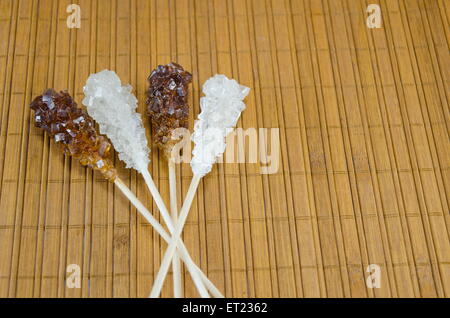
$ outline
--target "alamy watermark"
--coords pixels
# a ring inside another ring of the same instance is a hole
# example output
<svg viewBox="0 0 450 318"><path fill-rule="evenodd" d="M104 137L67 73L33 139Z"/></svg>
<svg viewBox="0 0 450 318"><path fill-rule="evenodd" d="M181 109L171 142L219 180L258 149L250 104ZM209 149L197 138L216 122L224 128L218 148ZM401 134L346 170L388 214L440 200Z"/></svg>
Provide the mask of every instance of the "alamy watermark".
<svg viewBox="0 0 450 318"><path fill-rule="evenodd" d="M81 9L79 5L75 4L71 4L67 6L66 11L67 13L71 13L67 18L66 23L68 28L80 28L81 26Z"/></svg>
<svg viewBox="0 0 450 318"><path fill-rule="evenodd" d="M381 268L379 265L375 264L371 264L367 266L366 271L369 274L366 280L366 283L367 287L371 289L376 288L381 288Z"/></svg>
<svg viewBox="0 0 450 318"><path fill-rule="evenodd" d="M371 14L366 18L366 24L368 28L381 28L381 9L379 5L377 4L371 4L367 6L366 12Z"/></svg>
<svg viewBox="0 0 450 318"><path fill-rule="evenodd" d="M260 164L260 174L273 174L279 171L280 159L280 143L279 128L249 128L245 129L239 128L234 129L229 129L226 139L226 146L225 153L217 159L217 163L241 163ZM180 140L174 147L172 153L172 157L175 163L190 163L192 156L191 132L187 129L183 128L177 128L172 135L174 139ZM210 138L214 133L214 129L209 129L208 134L204 134L203 138ZM208 157L207 153L204 153L204 158Z"/></svg>
<svg viewBox="0 0 450 318"><path fill-rule="evenodd" d="M376 4L369 4L366 10L366 12L370 14L366 20L366 24L368 28L381 28L381 10L380 5ZM69 4L66 8L66 12L71 14L67 18L67 28L81 28L81 9L79 5L75 4Z"/></svg>
<svg viewBox="0 0 450 318"><path fill-rule="evenodd" d="M79 265L75 264L69 264L66 269L67 276L66 279L66 287L71 289L74 288L81 288L81 270Z"/></svg>

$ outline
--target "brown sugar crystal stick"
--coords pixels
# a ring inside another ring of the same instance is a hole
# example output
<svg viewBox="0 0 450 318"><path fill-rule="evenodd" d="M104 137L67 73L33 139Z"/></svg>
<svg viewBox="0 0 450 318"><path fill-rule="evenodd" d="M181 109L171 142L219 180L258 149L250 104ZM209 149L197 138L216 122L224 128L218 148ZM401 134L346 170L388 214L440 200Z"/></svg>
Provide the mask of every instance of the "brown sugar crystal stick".
<svg viewBox="0 0 450 318"><path fill-rule="evenodd" d="M189 72L185 71L181 65L172 62L166 65L160 65L152 71L148 79L149 87L147 94L148 115L150 116L155 144L163 153L168 162L170 205L171 215L173 224L176 224L178 217L177 197L176 188L176 172L174 156L175 146L178 141L175 135L176 130L182 128L187 129L188 124L189 108L187 99L188 91L188 85L192 80L192 76ZM183 297L182 288L181 270L179 257L175 253L172 264L173 272L174 296L176 298Z"/></svg>
<svg viewBox="0 0 450 318"><path fill-rule="evenodd" d="M155 229L162 237L166 242L170 242L171 237L124 183L120 179L117 175L116 170L108 158L107 158L111 148L111 144L102 136L98 134L94 127L94 121L85 111L78 107L69 94L63 91L59 93L52 89L48 89L44 93L33 100L30 106L35 112L34 120L35 126L41 128L46 131L51 138L60 146L64 153L78 159L81 164L92 168L100 172L105 178L114 183L124 194L143 216ZM215 293L215 287L200 270L191 259L183 243L180 241L179 248L181 257L186 264L189 264L188 269L191 269L196 273L193 275L194 283L203 287L203 283L195 282L194 276L199 275L206 286ZM203 294L208 292L202 291Z"/></svg>
<svg viewBox="0 0 450 318"><path fill-rule="evenodd" d="M111 149L111 145L107 139L98 134L94 126L94 121L83 109L79 108L70 95L66 91L57 92L52 89L47 89L43 94L35 98L29 107L35 111L34 121L36 127L41 128L57 143L66 155L72 156L77 159L83 165L98 171L108 180L116 184L118 187L154 227L159 228L159 231L165 231L162 227L134 195L118 176L115 168L108 158L109 153Z"/></svg>

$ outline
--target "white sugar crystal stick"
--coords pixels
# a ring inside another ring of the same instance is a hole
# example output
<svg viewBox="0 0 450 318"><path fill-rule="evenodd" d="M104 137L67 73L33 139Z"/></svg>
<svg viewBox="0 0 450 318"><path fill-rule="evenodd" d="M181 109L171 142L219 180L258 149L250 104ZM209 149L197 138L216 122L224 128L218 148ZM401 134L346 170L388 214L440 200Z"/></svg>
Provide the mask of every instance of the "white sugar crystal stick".
<svg viewBox="0 0 450 318"><path fill-rule="evenodd" d="M195 144L191 166L194 175L192 180L173 233L172 238L166 251L149 297L158 297L160 293L178 242L186 220L197 188L202 177L211 171L213 165L219 156L223 154L226 146L225 141L226 136L236 124L240 116L241 112L245 109L245 105L242 100L246 97L249 92L249 88L238 84L235 80L231 80L223 75L216 75L206 81L202 88L205 95L200 101L201 111L195 124L194 131L192 138Z"/></svg>
<svg viewBox="0 0 450 318"><path fill-rule="evenodd" d="M120 79L114 71L104 70L98 73L90 75L84 88L85 97L82 102L87 108L88 113L98 122L100 128L100 132L107 135L113 144L115 149L119 154L119 158L126 163L126 168L133 168L141 173L154 199L169 230L172 232L174 228L171 218L148 170L149 156L150 151L147 145L147 141L140 114L136 113L137 101L136 97L131 93L132 87L129 85L122 85ZM203 284L199 290L202 297L208 297ZM192 267L190 271L194 276L198 274ZM193 279L199 281L198 277ZM192 266L187 263L186 266Z"/></svg>

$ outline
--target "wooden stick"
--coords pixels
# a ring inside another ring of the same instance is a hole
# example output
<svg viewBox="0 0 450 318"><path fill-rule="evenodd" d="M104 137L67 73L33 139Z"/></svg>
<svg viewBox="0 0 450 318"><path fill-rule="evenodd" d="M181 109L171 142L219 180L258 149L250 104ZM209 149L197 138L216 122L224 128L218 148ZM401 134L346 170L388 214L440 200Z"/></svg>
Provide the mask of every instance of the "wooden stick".
<svg viewBox="0 0 450 318"><path fill-rule="evenodd" d="M149 189L162 216L171 234L172 233L173 233L174 228L174 224L170 215L158 190L157 189L155 184L148 170L144 169L141 172L146 183L148 188ZM175 271L174 273L174 280L175 278ZM181 289L181 285L180 284L179 289ZM179 266L179 262L178 260L178 264Z"/></svg>
<svg viewBox="0 0 450 318"><path fill-rule="evenodd" d="M170 215L158 190L157 189L155 184L148 170L144 169L141 172L148 188L154 199L157 206L160 211L161 215L169 230L171 233L173 230L173 223Z"/></svg>
<svg viewBox="0 0 450 318"><path fill-rule="evenodd" d="M118 187L141 214L154 228L161 236L167 243L171 242L171 238L160 224L132 192L123 182L120 178L117 178L114 183ZM195 284L202 298L209 298L209 295L202 281L206 281L206 285L211 287L213 285L200 269L195 265L187 252L186 248L181 240L178 240L178 242L182 242L177 246L180 250L180 255L184 262L185 262ZM214 293L218 292L214 289Z"/></svg>
<svg viewBox="0 0 450 318"><path fill-rule="evenodd" d="M162 226L145 207L134 195L128 187L118 178L115 183L119 188L138 210L155 229L167 243L170 243L171 237L165 230ZM181 259L182 259L194 280L194 277L192 273L197 271L201 277L202 281L214 297L219 298L224 298L224 296L217 288L208 278L195 263L190 256L184 243L181 239L178 242L178 247L180 254ZM171 235L174 231L169 228L173 228L173 224L168 225ZM160 197L159 191L157 194Z"/></svg>
<svg viewBox="0 0 450 318"><path fill-rule="evenodd" d="M176 249L179 240L181 242L180 235L182 231L190 209L197 188L201 179L201 177L197 175L194 175L189 188L183 205L180 213L178 221L172 234L172 238L166 251L159 270L155 280L149 297L154 298L158 297L160 293L166 276L172 259Z"/></svg>
<svg viewBox="0 0 450 318"><path fill-rule="evenodd" d="M177 200L176 179L176 169L174 161L170 158L168 159L169 181L170 205L171 215L173 224L177 224L178 214ZM179 257L178 252L176 252L173 259L172 266L173 271L174 297L179 298L183 297L182 287L181 266Z"/></svg>

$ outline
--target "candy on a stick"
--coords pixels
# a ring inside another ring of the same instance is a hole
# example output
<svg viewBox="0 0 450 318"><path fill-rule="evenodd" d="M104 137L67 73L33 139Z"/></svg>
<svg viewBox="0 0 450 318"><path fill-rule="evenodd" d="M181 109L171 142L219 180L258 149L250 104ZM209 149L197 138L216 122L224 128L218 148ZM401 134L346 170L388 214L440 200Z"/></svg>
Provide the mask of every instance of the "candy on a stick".
<svg viewBox="0 0 450 318"><path fill-rule="evenodd" d="M221 154L222 155L226 147L225 139L227 135L236 124L239 118L241 113L245 108L245 104L242 100L248 95L250 88L240 85L233 79L229 79L223 75L216 75L205 82L203 86L203 92L205 96L201 98L200 103L201 111L195 124L194 131L192 139L195 144L192 154L191 167L194 174L202 177L211 171L213 165Z"/></svg>
<svg viewBox="0 0 450 318"><path fill-rule="evenodd" d="M92 116L99 125L100 133L107 135L111 141L121 160L125 162L127 168L133 168L138 171L142 171L147 170L149 161L149 150L145 133L140 114L136 112L137 104L137 99L131 92L133 88L129 85L122 85L120 79L114 71L104 70L89 76L84 87L84 91L85 97L82 102L85 106L90 116Z"/></svg>
<svg viewBox="0 0 450 318"><path fill-rule="evenodd" d="M236 124L240 116L241 112L245 109L245 105L242 101L248 94L250 89L237 83L235 80L231 80L223 75L216 75L205 82L203 86L203 93L206 95L200 100L201 111L195 124L194 131L192 138L195 144L191 166L194 175L189 188L173 233L172 238L166 251L149 297L158 297L160 292L172 258L189 212L196 190L202 177L211 171L213 165L219 156L223 154L226 146L225 141L226 136Z"/></svg>
<svg viewBox="0 0 450 318"><path fill-rule="evenodd" d="M52 89L47 89L43 94L35 98L29 106L35 111L35 126L44 129L62 149L64 153L79 159L81 164L92 168L102 173L107 180L114 181L117 177L117 173L111 162L107 158L111 148L111 144L102 136L98 135L95 129L93 120L85 111L78 107L76 103L68 93L64 91L58 92Z"/></svg>
<svg viewBox="0 0 450 318"><path fill-rule="evenodd" d="M111 147L110 143L102 136L99 135L95 129L93 119L83 110L77 107L77 105L70 95L64 91L58 93L52 89L47 89L44 93L33 100L29 107L35 111L34 121L35 126L44 129L55 141L61 147L65 154L78 158L82 164L90 167L101 172L106 178L117 186L144 217L167 242L170 237L152 215L134 195L128 187L118 177L115 169L107 157ZM200 273L202 279L210 290L217 295L221 294L192 261L183 243L179 242L180 254L184 262L193 264L195 273Z"/></svg>
<svg viewBox="0 0 450 318"><path fill-rule="evenodd" d="M99 124L100 132L106 134L112 142L116 150L119 154L119 158L125 162L127 167L135 169L141 173L169 229L173 231L173 223L161 197L148 170L149 156L149 150L145 133L140 114L136 113L137 103L137 99L132 93L132 87L129 85L122 85L119 77L114 71L104 70L90 75L84 88L85 97L82 102L87 108L88 112ZM193 275L193 279L199 289L202 296L207 297L208 295L199 274L196 276L193 264L187 263L187 265Z"/></svg>
<svg viewBox="0 0 450 318"><path fill-rule="evenodd" d="M160 65L152 71L148 79L149 84L149 88L147 92L147 112L151 119L153 134L153 139L156 146L162 150L168 162L170 203L172 219L175 224L177 222L178 214L176 187L176 176L175 163L172 157L173 156L174 146L178 141L174 133L179 128L187 128L187 123L189 112L188 99L188 85L192 79L192 75L183 69L184 68L180 65L173 62L166 65ZM182 287L181 274L179 258L176 254L173 260L173 270L174 296L177 298L182 297Z"/></svg>
<svg viewBox="0 0 450 318"><path fill-rule="evenodd" d="M189 113L189 108L187 103L188 85L192 80L192 75L188 72L184 70L182 66L173 62L166 65L160 65L152 71L148 78L149 86L147 93L147 112L151 119L154 143L170 158L172 148L177 142L176 138L172 138L172 132L178 128L187 128L187 124Z"/></svg>
<svg viewBox="0 0 450 318"><path fill-rule="evenodd" d="M127 85L122 85L120 79L114 71L104 70L98 73L90 75L84 87L85 98L83 99L83 103L86 107L90 115L99 123L100 131L106 134L112 142L115 148L119 153L119 158L126 162L127 166L135 169L141 173L160 210L165 221L169 227L172 225L170 216L148 170L149 156L149 150L140 114L136 113L137 100L131 92L131 86Z"/></svg>

